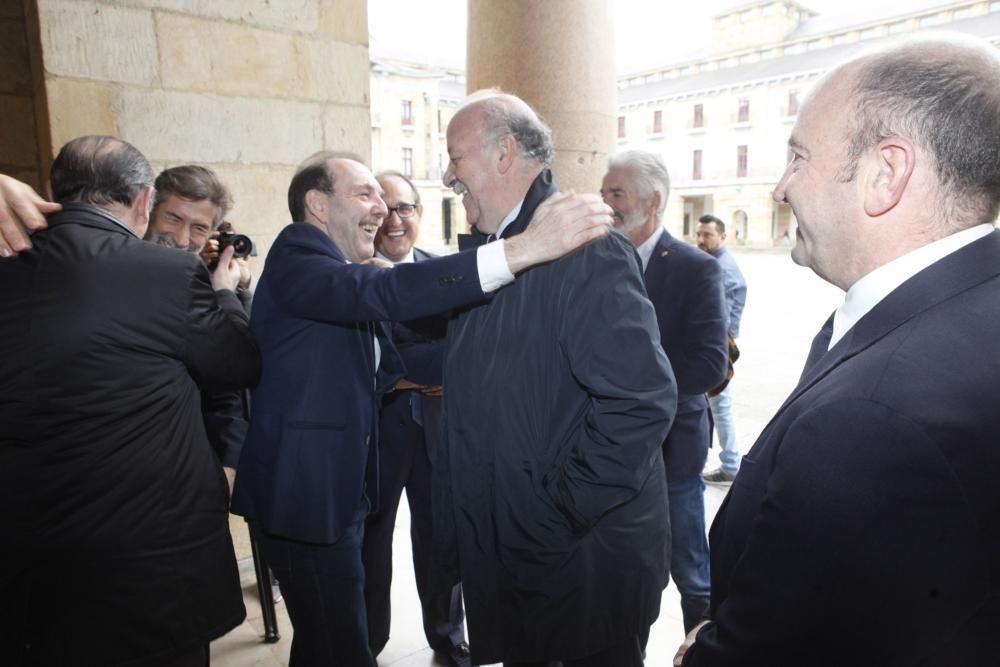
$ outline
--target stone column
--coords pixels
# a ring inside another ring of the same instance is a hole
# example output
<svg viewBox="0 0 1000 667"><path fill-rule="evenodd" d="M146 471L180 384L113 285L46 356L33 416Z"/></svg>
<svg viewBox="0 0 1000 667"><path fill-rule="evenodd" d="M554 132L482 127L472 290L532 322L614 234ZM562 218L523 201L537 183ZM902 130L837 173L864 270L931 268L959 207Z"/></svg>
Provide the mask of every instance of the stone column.
<svg viewBox="0 0 1000 667"><path fill-rule="evenodd" d="M606 169L607 156L615 147L616 89L613 27L607 0L468 0L467 88L470 93L479 89L497 86L522 98L534 107L553 130L556 152L553 171L560 188L596 193Z"/></svg>

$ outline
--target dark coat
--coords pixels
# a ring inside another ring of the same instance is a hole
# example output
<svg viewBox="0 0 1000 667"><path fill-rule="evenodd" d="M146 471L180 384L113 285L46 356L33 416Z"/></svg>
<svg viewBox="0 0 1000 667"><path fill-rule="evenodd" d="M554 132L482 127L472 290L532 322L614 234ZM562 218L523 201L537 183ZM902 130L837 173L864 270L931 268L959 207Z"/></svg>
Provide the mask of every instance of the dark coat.
<svg viewBox="0 0 1000 667"><path fill-rule="evenodd" d="M667 494L661 447L675 410L676 390L670 366L658 342L655 315L643 288L638 258L630 243L616 232L561 259L523 272L485 305L464 312L448 327L449 351L445 368L445 433L435 471L436 539L440 562L461 569L473 663L572 658L589 655L636 635L656 618L667 577L669 547ZM555 191L547 170L530 187L519 216L502 235L506 238L523 231L538 205Z"/></svg>
<svg viewBox="0 0 1000 667"><path fill-rule="evenodd" d="M922 270L889 294L810 367L747 455L712 528L712 618L684 659L685 667L745 665L996 665L1000 656L1000 462L1000 357L994 352L1000 336L1000 232L995 231Z"/></svg>
<svg viewBox="0 0 1000 667"><path fill-rule="evenodd" d="M678 392L677 413L673 427L664 445L664 456L668 480L686 480L698 477L704 467L711 438L710 423L706 416L708 404L705 394L724 381L728 366L727 318L721 267L713 257L697 248L677 240L665 229L653 250L644 274L644 283L656 313L661 343L675 375Z"/></svg>
<svg viewBox="0 0 1000 667"><path fill-rule="evenodd" d="M205 644L239 624L245 614L228 524L226 481L207 440L202 420L198 385L222 389L252 384L259 372L259 356L237 298L231 291L213 292L206 269L195 255L146 243L99 208L69 204L49 219L49 228L33 237L33 250L0 263L0 511L4 531L0 552L0 652L6 665L20 664L19 651L30 642L30 665L120 665Z"/></svg>
<svg viewBox="0 0 1000 667"><path fill-rule="evenodd" d="M417 318L484 299L474 252L383 269L349 262L324 231L304 222L286 225L271 248L255 294L251 326L261 348L263 363L260 383L253 389L250 430L241 456L232 503L233 512L259 521L264 531L280 537L320 544L334 544L348 526L364 517L370 502L377 503L377 420L379 397L403 375L403 365L389 337L387 321ZM373 332L380 336L381 362L375 387Z"/></svg>

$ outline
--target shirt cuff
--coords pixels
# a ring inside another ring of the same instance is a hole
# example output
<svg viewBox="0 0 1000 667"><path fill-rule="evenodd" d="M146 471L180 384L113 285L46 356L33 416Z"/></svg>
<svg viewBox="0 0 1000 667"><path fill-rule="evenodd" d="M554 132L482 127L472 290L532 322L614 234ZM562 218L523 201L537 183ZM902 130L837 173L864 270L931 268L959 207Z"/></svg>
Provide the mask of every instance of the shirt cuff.
<svg viewBox="0 0 1000 667"><path fill-rule="evenodd" d="M477 266L482 291L486 294L490 293L509 283L513 282L514 276L510 271L506 259L504 249L504 240L501 240L482 245L477 250Z"/></svg>

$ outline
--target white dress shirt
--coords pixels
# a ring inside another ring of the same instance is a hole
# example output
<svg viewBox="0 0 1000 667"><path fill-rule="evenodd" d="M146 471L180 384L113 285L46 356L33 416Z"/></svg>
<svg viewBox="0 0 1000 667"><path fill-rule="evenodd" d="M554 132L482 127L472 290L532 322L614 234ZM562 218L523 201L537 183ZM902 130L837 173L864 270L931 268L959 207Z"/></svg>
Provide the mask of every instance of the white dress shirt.
<svg viewBox="0 0 1000 667"><path fill-rule="evenodd" d="M660 226L653 232L649 238L636 248L640 258L643 273L645 272L654 249L656 245L659 241L665 229L664 227Z"/></svg>
<svg viewBox="0 0 1000 667"><path fill-rule="evenodd" d="M948 236L921 247L897 258L877 268L856 282L847 292L844 303L835 312L832 334L828 349L832 348L856 323L882 300L903 283L910 278L937 261L967 245L991 233L994 229L993 224L983 223Z"/></svg>

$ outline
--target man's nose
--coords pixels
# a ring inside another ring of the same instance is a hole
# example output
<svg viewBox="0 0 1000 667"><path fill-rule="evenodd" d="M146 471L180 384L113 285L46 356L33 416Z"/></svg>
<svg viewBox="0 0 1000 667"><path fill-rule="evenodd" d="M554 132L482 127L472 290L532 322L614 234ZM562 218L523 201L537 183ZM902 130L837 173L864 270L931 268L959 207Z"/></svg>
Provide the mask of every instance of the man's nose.
<svg viewBox="0 0 1000 667"><path fill-rule="evenodd" d="M380 197L376 196L375 206L373 210L373 215L380 218L384 221L388 214L388 208L384 200Z"/></svg>
<svg viewBox="0 0 1000 667"><path fill-rule="evenodd" d="M451 187L455 177L452 171L452 167L449 165L444 174L442 178L445 187Z"/></svg>
<svg viewBox="0 0 1000 667"><path fill-rule="evenodd" d="M190 242L190 231L186 226L180 225L172 234L175 245L178 247L184 248L188 246Z"/></svg>

